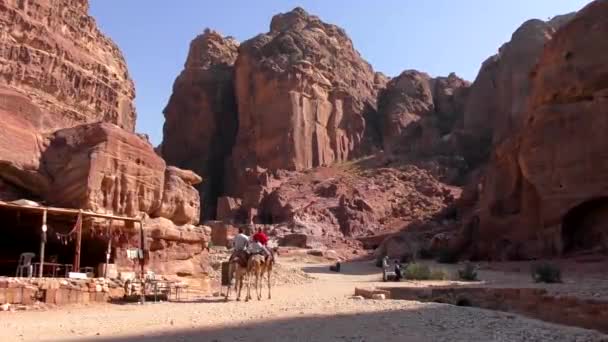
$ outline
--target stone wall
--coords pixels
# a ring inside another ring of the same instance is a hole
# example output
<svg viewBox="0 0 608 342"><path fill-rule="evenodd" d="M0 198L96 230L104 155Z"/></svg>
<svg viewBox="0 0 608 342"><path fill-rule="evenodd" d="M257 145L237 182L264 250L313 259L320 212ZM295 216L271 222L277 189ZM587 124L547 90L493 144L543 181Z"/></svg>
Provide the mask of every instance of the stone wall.
<svg viewBox="0 0 608 342"><path fill-rule="evenodd" d="M597 330L605 333L608 332L608 301L562 296L553 296L544 289L536 288L493 288L471 287L452 287L414 288L401 287L397 288L380 288L390 292L390 299L412 300L426 302L436 302L464 306L470 306L493 310L511 312L554 323Z"/></svg>
<svg viewBox="0 0 608 342"><path fill-rule="evenodd" d="M16 307L23 305L28 306L39 303L59 305L74 304L85 304L95 302L106 302L112 298L120 298L125 294L122 285L115 281L103 279L88 279L84 280L68 279L30 278L32 279L14 278L6 278L0 277L0 305L5 309L10 309L13 305Z"/></svg>

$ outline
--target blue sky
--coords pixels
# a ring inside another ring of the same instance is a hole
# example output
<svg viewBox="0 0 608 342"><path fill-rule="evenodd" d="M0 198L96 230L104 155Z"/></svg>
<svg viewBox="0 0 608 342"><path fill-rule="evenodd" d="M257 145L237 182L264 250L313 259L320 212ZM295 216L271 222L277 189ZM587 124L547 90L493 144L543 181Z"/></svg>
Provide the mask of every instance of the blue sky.
<svg viewBox="0 0 608 342"><path fill-rule="evenodd" d="M169 98L174 80L183 67L190 41L207 26L242 41L268 30L270 20L274 14L289 11L298 5L325 21L343 27L352 39L355 47L376 70L393 77L406 69L417 69L435 76L446 75L452 71L469 80L473 81L483 60L495 53L501 44L509 40L512 33L521 23L530 18L546 19L582 8L590 0L467 0L463 1L447 0L309 0L305 1L275 0L238 1L234 0L211 1L195 0L90 0L92 14L96 19L101 30L117 43L126 57L130 73L136 85L137 131L149 134L154 146L162 141L163 110Z"/></svg>

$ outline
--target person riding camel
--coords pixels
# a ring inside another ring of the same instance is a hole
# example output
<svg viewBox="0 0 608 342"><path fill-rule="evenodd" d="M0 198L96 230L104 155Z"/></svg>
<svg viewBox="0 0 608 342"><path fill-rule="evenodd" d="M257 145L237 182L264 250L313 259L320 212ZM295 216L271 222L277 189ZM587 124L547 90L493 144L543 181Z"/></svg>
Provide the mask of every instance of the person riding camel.
<svg viewBox="0 0 608 342"><path fill-rule="evenodd" d="M232 262L233 259L238 256L240 257L244 257L243 262L247 263L247 248L249 244L249 238L244 232L243 228L239 228L239 234L234 237L233 244L233 252L229 258L229 262Z"/></svg>
<svg viewBox="0 0 608 342"><path fill-rule="evenodd" d="M267 258L273 256L267 247L269 239L262 229L263 228L258 228L257 232L252 236L252 240L255 242L259 243L262 250Z"/></svg>

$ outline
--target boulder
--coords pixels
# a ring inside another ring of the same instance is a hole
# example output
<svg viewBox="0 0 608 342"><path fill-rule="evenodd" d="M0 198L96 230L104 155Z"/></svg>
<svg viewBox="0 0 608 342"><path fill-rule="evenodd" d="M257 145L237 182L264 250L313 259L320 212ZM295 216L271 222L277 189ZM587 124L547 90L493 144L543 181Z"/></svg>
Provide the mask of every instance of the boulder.
<svg viewBox="0 0 608 342"><path fill-rule="evenodd" d="M138 216L141 212L151 214L159 210L162 203L166 164L154 151L150 144L136 135L108 123L95 123L57 131L51 137L51 142L42 159L49 176L53 179L45 198L50 205L84 209L100 212L131 216Z"/></svg>
<svg viewBox="0 0 608 342"><path fill-rule="evenodd" d="M148 250L146 264L146 269L155 273L165 275L200 276L208 272L209 262L207 253L205 249L210 238L204 227L187 224L183 225L175 225L171 220L161 217L152 219L148 218L143 223L144 227L145 245ZM127 257L126 249L138 245L139 234L133 232L126 241L123 237L115 242L116 252L114 260L121 273L128 270L132 270L133 264Z"/></svg>
<svg viewBox="0 0 608 342"><path fill-rule="evenodd" d="M241 206L242 200L238 198L234 198L226 196L218 197L217 206L216 220L225 221L229 222L234 221L236 217Z"/></svg>
<svg viewBox="0 0 608 342"><path fill-rule="evenodd" d="M387 237L378 248L375 252L377 256L387 256L391 259L395 259L404 260L402 259L413 260L418 256L424 241L427 240L420 234L404 232Z"/></svg>
<svg viewBox="0 0 608 342"><path fill-rule="evenodd" d="M208 223L211 228L211 242L213 246L217 246L230 247L233 239L238 233L238 229L232 225L217 221L210 221Z"/></svg>
<svg viewBox="0 0 608 342"><path fill-rule="evenodd" d="M191 170L186 170L182 169L172 166L167 166L166 172L177 177L187 184L191 186L195 186L203 182L203 178Z"/></svg>
<svg viewBox="0 0 608 342"><path fill-rule="evenodd" d="M201 205L198 190L192 186L201 183L201 178L193 172L188 170L183 170L173 167L167 167L165 174L165 181L163 191L163 196L160 208L156 211L155 216L165 217L171 220L178 225L187 224L198 224L200 215L200 209Z"/></svg>
<svg viewBox="0 0 608 342"><path fill-rule="evenodd" d="M303 234L293 233L295 234L290 234L286 235L280 239L279 244L280 246L291 247L306 248L308 244L308 236L304 234Z"/></svg>
<svg viewBox="0 0 608 342"><path fill-rule="evenodd" d="M0 56L3 66L0 70L0 82L12 90L28 97L41 111L37 113L29 112L27 106L19 115L42 132L48 132L85 123L104 121L112 123L129 131L134 131L136 115L133 103L135 95L134 85L129 76L124 58L116 45L100 31L89 11L88 1L78 0L57 0L40 2L2 1L0 15L0 26L5 28L0 38Z"/></svg>
<svg viewBox="0 0 608 342"><path fill-rule="evenodd" d="M256 165L273 170L281 169L300 170L346 160L352 157L363 139L366 112L374 109L376 100L375 75L370 65L362 59L349 38L341 28L324 22L300 8L274 16L269 31L241 44L235 67L235 82L239 116L239 128L233 152L233 167L239 172Z"/></svg>

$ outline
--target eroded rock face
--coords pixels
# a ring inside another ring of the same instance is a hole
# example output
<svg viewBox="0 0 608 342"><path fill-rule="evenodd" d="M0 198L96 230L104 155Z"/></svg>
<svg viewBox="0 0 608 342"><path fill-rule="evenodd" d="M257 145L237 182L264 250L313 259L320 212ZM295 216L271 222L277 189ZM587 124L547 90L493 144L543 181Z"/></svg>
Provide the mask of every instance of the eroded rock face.
<svg viewBox="0 0 608 342"><path fill-rule="evenodd" d="M160 217L152 219L148 217L144 222L145 245L148 252L146 262L146 270L165 275L194 276L202 277L209 273L209 256L206 250L207 245L210 240L210 228L205 226L183 225L177 225L168 219ZM126 249L139 244L139 232L135 230L127 231L121 241L115 241L116 251L114 260L121 270L133 271L133 262L127 258Z"/></svg>
<svg viewBox="0 0 608 342"><path fill-rule="evenodd" d="M349 159L360 146L365 130L365 113L375 107L375 75L369 64L364 61L353 47L352 42L341 28L322 22L318 17L310 15L299 7L290 12L277 15L273 18L268 33L259 35L241 44L235 67L236 73L236 91L239 113L239 129L233 153L233 163L236 170L241 171L258 165L270 169L302 170Z"/></svg>
<svg viewBox="0 0 608 342"><path fill-rule="evenodd" d="M175 167L167 167L165 174L165 179L162 202L160 207L155 216L167 218L179 225L188 224L198 224L200 216L200 197L198 191L194 186L200 184L202 181L201 177L188 170L182 170Z"/></svg>
<svg viewBox="0 0 608 342"><path fill-rule="evenodd" d="M433 93L430 75L413 70L404 71L404 72L389 82L384 92L381 93L379 105L379 111L383 119L382 131L385 149L390 149L401 143L400 138L407 134L404 130L414 127L413 123L417 122L427 115L431 115L435 110L433 99Z"/></svg>
<svg viewBox="0 0 608 342"><path fill-rule="evenodd" d="M40 173L40 157L45 144L44 139L37 131L37 127L32 124L31 117L40 117L40 110L26 97L8 88L0 86L0 117L2 121L0 128L0 178L18 187L28 190L37 195L42 195L48 188L48 180Z"/></svg>
<svg viewBox="0 0 608 342"><path fill-rule="evenodd" d="M129 131L134 130L136 116L133 104L135 95L133 83L129 77L123 56L115 44L99 31L93 18L88 15L88 0L31 1L1 0L0 5L0 26L4 27L0 36L0 82L7 87L28 97L40 110L36 112L24 113L23 117L39 130L45 132L86 123L103 121L113 123Z"/></svg>
<svg viewBox="0 0 608 342"><path fill-rule="evenodd" d="M225 159L231 152L237 129L237 111L234 93L234 71L233 66L237 56L238 43L230 37L225 37L214 31L206 30L204 34L197 37L191 42L188 57L183 70L174 83L172 95L164 111L165 118L163 142L161 146L162 156L172 165L193 170L208 180L197 187L204 198L206 210L204 217L215 217L217 197L223 193Z"/></svg>
<svg viewBox="0 0 608 342"><path fill-rule="evenodd" d="M469 83L452 73L446 77L432 78L425 73L414 70L407 70L389 81L387 85L380 93L378 103L378 115L381 122L381 134L385 151L398 158L421 159L432 158L443 156L449 159L462 159L464 154L464 145L457 133L463 117L464 108L468 93Z"/></svg>
<svg viewBox="0 0 608 342"><path fill-rule="evenodd" d="M145 140L114 125L106 123L98 123L60 130L53 134L50 145L43 155L43 162L48 173L52 180L48 193L45 197L49 204L66 207L87 209L97 212L104 212L130 216L136 216L140 213L155 213L160 207L162 202L166 166L164 161L155 153L152 146Z"/></svg>
<svg viewBox="0 0 608 342"><path fill-rule="evenodd" d="M602 0L591 3L560 29L547 44L533 73L531 96L523 116L525 123L521 133L503 142L493 155L493 160L483 182L479 208L480 225L477 248L480 255L493 257L522 258L561 254L577 247L599 247L606 238L607 230L598 229L593 221L602 216L608 192L604 157L608 143L605 132L608 127L608 42L605 38L608 33L608 1Z"/></svg>
<svg viewBox="0 0 608 342"><path fill-rule="evenodd" d="M222 221L230 222L235 220L238 214L238 212L242 203L241 199L229 197L229 196L218 197L216 219Z"/></svg>
<svg viewBox="0 0 608 342"><path fill-rule="evenodd" d="M268 224L298 223L292 227L292 233L299 233L319 237L362 237L376 234L384 230L397 229L409 222L429 219L439 212L459 194L453 193L451 188L439 182L428 172L413 166L408 166L401 168L383 168L377 167L355 171L333 166L329 168L319 168L303 174L295 172L276 179L263 189L261 202L258 206L256 222Z"/></svg>
<svg viewBox="0 0 608 342"><path fill-rule="evenodd" d="M557 30L575 14L569 14L557 17L546 22L538 19L533 19L524 23L514 32L510 41L502 46L497 54L489 58L482 64L479 74L471 87L466 106L464 118L464 130L482 144L491 148L492 142L496 144L520 130L523 126L527 100L531 90L530 73L542 54L545 44L551 39Z"/></svg>

